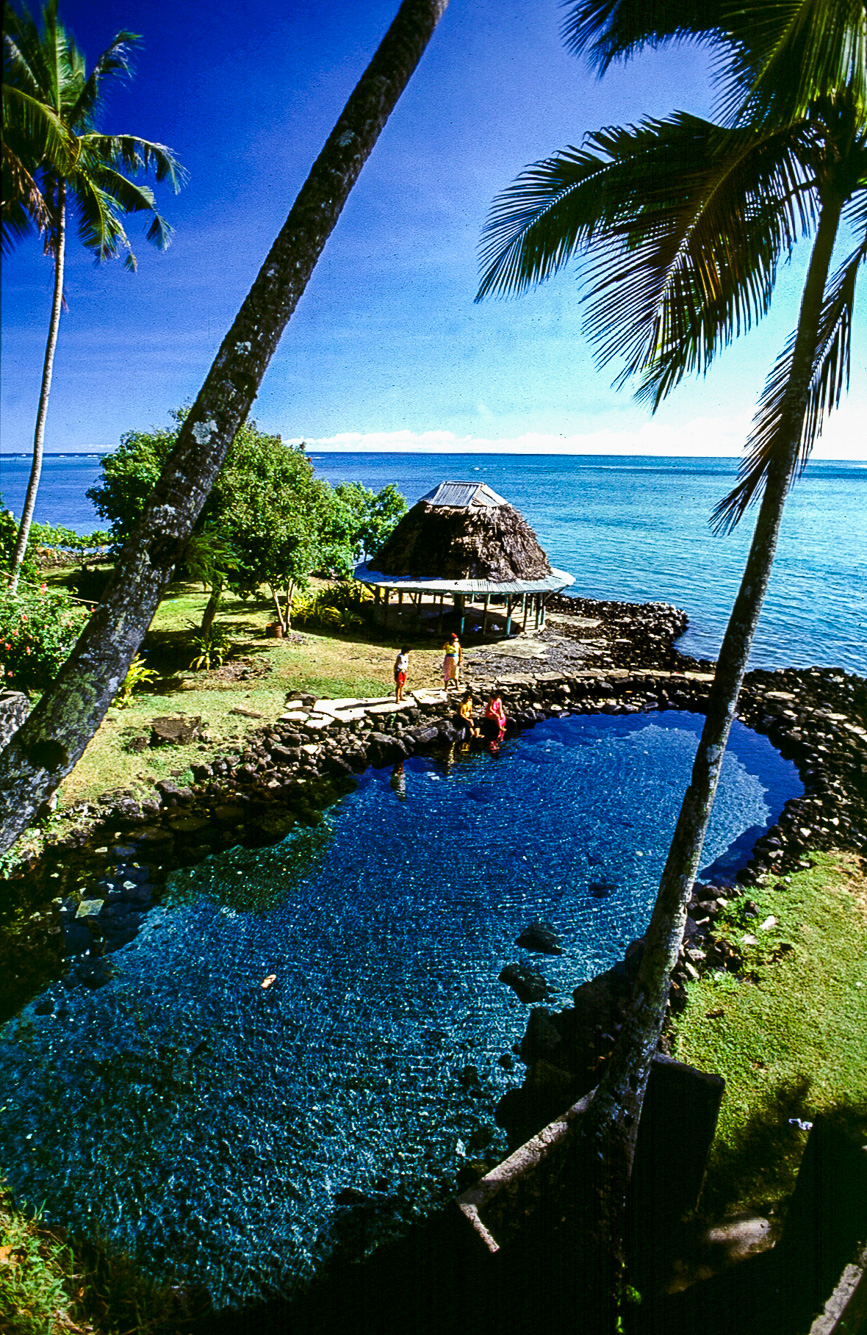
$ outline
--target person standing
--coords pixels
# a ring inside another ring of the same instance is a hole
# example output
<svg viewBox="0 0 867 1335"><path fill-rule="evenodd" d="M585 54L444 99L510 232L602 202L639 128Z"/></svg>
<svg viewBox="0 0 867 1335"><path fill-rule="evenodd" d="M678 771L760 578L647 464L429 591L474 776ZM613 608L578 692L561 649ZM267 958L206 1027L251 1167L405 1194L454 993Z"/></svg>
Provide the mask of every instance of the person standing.
<svg viewBox="0 0 867 1335"><path fill-rule="evenodd" d="M397 703L402 702L404 697L404 686L407 678L410 646L405 644L402 647L395 660L394 667L395 697Z"/></svg>
<svg viewBox="0 0 867 1335"><path fill-rule="evenodd" d="M456 632L452 632L444 647L443 672L444 687L447 692L450 685L454 685L455 689L459 689L460 671L462 660L462 649Z"/></svg>

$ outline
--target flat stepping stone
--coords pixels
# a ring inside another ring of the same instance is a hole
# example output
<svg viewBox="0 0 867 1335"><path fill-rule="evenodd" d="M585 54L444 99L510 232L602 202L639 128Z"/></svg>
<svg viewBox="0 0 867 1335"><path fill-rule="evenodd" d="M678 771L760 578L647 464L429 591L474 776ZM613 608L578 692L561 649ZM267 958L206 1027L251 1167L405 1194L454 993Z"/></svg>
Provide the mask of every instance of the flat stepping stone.
<svg viewBox="0 0 867 1335"><path fill-rule="evenodd" d="M95 916L101 912L104 906L104 901L101 899L83 899L79 904L76 911L76 919Z"/></svg>
<svg viewBox="0 0 867 1335"><path fill-rule="evenodd" d="M298 723L303 722L308 718L307 710L303 711L299 710L284 713L278 716L278 721Z"/></svg>

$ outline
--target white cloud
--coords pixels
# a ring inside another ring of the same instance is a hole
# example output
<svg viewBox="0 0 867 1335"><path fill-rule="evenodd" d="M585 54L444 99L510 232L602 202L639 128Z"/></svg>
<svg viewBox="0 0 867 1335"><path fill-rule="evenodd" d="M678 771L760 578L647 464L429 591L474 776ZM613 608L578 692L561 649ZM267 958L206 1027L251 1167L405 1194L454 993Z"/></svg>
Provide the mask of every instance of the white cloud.
<svg viewBox="0 0 867 1335"><path fill-rule="evenodd" d="M328 437L305 440L309 451L340 452L573 454L592 455L657 455L661 457L738 457L742 452L749 426L749 419L698 418L677 427L650 420L635 430L601 429L593 432L562 434L527 431L522 434L496 438L477 435L459 435L449 430L414 431L344 432ZM867 459L867 440L863 422L855 410L845 408L830 420L815 450L815 458Z"/></svg>

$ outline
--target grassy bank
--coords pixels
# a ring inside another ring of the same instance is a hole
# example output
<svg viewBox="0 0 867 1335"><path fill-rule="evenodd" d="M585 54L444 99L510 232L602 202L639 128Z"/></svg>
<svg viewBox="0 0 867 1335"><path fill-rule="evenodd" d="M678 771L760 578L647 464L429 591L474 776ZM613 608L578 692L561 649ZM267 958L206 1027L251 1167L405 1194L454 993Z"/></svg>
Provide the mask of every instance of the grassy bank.
<svg viewBox="0 0 867 1335"><path fill-rule="evenodd" d="M208 1309L203 1293L151 1283L127 1258L108 1252L104 1247L75 1239L67 1240L61 1230L53 1231L43 1227L38 1219L28 1219L13 1207L8 1193L0 1181L0 1330L5 1335L183 1335L196 1327L198 1318Z"/></svg>
<svg viewBox="0 0 867 1335"><path fill-rule="evenodd" d="M751 1209L774 1214L792 1189L807 1135L789 1120L812 1121L816 1114L835 1111L867 1126L867 880L857 859L841 854L816 854L813 868L748 892L758 916L745 916L746 898L733 901L729 917L718 925L745 956L745 982L725 972L708 971L688 987L688 1007L678 1020L673 1056L726 1078L726 1089L705 1192L705 1205L710 1214Z"/></svg>
<svg viewBox="0 0 867 1335"><path fill-rule="evenodd" d="M247 735L283 712L287 695L298 690L324 696L371 696L391 692L396 641L364 633L340 634L302 628L285 642L268 638L264 628L273 618L273 606L265 599L244 601L227 594L217 620L231 640L231 651L223 666L209 671L192 671L190 664L198 652L194 640L208 598L200 586L176 585L157 611L141 653L159 678L147 688L135 691L126 707L113 706L73 772L64 781L58 793L58 814L76 802L96 800L101 793L123 787L137 791L202 757L242 743ZM152 718L175 713L202 717L204 739L196 747L135 750L137 738L148 738ZM436 641L413 648L409 687L441 683L441 653ZM263 717L255 718L232 712L240 708Z"/></svg>

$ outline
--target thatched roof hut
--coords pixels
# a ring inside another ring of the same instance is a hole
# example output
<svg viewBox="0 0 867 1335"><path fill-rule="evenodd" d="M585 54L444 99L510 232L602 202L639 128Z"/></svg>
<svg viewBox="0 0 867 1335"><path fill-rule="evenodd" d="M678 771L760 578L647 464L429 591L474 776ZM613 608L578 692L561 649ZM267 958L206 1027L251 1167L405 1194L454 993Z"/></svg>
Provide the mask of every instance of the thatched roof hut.
<svg viewBox="0 0 867 1335"><path fill-rule="evenodd" d="M442 482L414 505L368 564L383 574L456 580L482 580L500 584L520 580L544 580L552 575L552 568L532 529L520 513L483 483Z"/></svg>
<svg viewBox="0 0 867 1335"><path fill-rule="evenodd" d="M387 619L390 591L397 590L399 604L406 593L415 605L420 624L424 596L438 598L441 620L445 596L451 595L463 631L468 602L483 598L485 631L492 600L506 604L505 633L511 633L513 606L518 599L525 628L528 608L535 610L536 626L543 624L546 598L574 582L569 574L552 568L532 529L518 511L483 482L444 481L416 503L373 557L355 571L357 579L373 588L379 600L384 593L383 623Z"/></svg>

